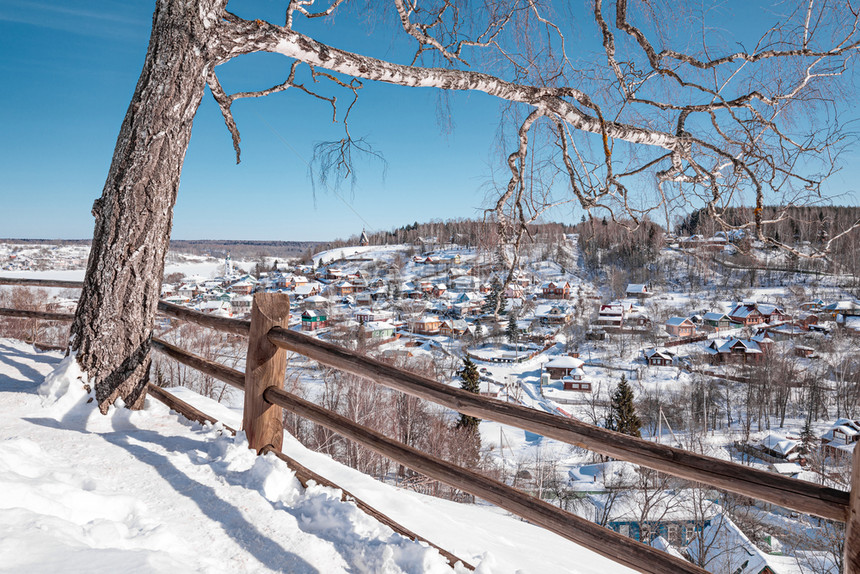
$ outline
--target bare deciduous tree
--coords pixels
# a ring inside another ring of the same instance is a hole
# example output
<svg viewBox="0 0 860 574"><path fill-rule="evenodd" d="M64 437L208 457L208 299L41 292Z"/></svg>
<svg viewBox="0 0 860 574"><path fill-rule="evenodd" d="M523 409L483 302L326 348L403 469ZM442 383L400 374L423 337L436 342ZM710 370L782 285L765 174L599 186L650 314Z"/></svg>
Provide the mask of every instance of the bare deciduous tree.
<svg viewBox="0 0 860 574"><path fill-rule="evenodd" d="M844 136L838 117L838 78L848 67L860 41L857 13L848 2L777 4L770 24L754 38L704 32L716 21L722 30L728 17L722 5L684 14L684 5L595 0L591 6L548 0L494 0L465 7L451 0L395 0L358 6L358 0L287 0L282 23L243 18L227 10L227 0L157 0L147 58L120 132L102 197L93 206L96 224L85 284L72 330L71 346L94 386L102 411L119 396L131 407L141 406L150 363L150 340L181 170L194 117L207 85L220 107L239 158L240 134L231 110L236 101L289 90L329 102L345 128L342 140L319 148L320 163L342 176L351 173L353 156L372 151L349 131L349 116L366 81L450 91L479 91L499 99L512 123L504 177L492 213L497 222L503 259L513 273L525 227L552 206L572 200L587 210L602 208L636 223L647 214L702 204L720 225L729 226L720 213L726 206L746 200L754 204L753 220L733 226L752 229L764 241L783 245L763 234L765 201L788 205L818 200ZM336 26L358 27L366 10L384 25L398 27L418 47L412 57L385 60L327 45L300 31L309 19L328 19ZM291 60L290 70L283 82L261 91L227 93L217 77L217 67L239 56L260 52L277 53ZM650 194L631 191L649 181ZM338 107L342 93L348 103Z"/></svg>

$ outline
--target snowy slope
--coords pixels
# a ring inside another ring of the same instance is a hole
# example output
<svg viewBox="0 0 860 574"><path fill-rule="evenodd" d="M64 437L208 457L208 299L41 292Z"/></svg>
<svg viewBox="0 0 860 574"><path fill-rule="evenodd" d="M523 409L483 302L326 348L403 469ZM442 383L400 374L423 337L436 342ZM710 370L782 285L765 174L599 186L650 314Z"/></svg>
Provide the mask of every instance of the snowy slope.
<svg viewBox="0 0 860 574"><path fill-rule="evenodd" d="M453 572L436 550L403 538L357 510L353 503L341 503L338 491L320 487L302 488L288 469L275 457L255 457L241 436L233 438L215 428L189 423L150 398L141 412L113 409L104 417L89 403L74 362L52 354L40 354L20 342L0 340L0 572L199 572L204 573L241 572ZM533 572L622 572L626 569L562 539L485 506L455 504L392 488L308 451L287 436L286 453L337 482L407 526L478 566L479 573Z"/></svg>

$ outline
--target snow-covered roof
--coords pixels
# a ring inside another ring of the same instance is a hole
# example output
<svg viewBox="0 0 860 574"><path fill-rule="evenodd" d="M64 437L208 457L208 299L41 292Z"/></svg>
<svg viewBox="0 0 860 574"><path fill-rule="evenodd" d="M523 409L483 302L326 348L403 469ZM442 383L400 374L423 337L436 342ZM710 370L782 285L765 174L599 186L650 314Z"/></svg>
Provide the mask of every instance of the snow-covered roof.
<svg viewBox="0 0 860 574"><path fill-rule="evenodd" d="M580 359L568 356L561 356L552 359L544 364L544 368L572 369L576 369L580 368L584 365L584 361Z"/></svg>
<svg viewBox="0 0 860 574"><path fill-rule="evenodd" d="M792 451L798 447L799 443L795 440L789 439L783 436L773 433L771 433L761 440L759 444L770 450L785 456L789 455Z"/></svg>
<svg viewBox="0 0 860 574"><path fill-rule="evenodd" d="M645 284L628 284L626 289L626 293L635 293L639 294L647 292L647 288Z"/></svg>
<svg viewBox="0 0 860 574"><path fill-rule="evenodd" d="M710 572L746 574L760 574L764 568L770 566L773 571L773 567L768 562L767 555L755 546L743 532L724 514L720 513L704 530L701 536L696 538L687 548L688 552L695 561L704 550L705 569ZM774 570L780 574L781 570Z"/></svg>
<svg viewBox="0 0 860 574"><path fill-rule="evenodd" d="M692 326L692 322L688 318L684 317L670 317L666 322L666 326L680 326L684 324L684 323L688 323Z"/></svg>

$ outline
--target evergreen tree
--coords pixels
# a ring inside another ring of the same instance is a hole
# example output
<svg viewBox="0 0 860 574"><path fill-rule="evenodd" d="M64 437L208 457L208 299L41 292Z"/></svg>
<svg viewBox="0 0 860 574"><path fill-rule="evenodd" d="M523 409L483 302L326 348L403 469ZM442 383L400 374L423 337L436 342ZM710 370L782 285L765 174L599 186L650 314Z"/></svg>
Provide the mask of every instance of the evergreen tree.
<svg viewBox="0 0 860 574"><path fill-rule="evenodd" d="M518 343L519 337L519 332L517 324L517 319L515 313L510 313L509 318L506 330L506 336L509 343L514 344Z"/></svg>
<svg viewBox="0 0 860 574"><path fill-rule="evenodd" d="M631 388L627 382L626 377L623 373L611 400L609 415L607 419L606 428L612 430L635 437L641 437L640 430L642 424L636 412L633 400L634 396Z"/></svg>
<svg viewBox="0 0 860 574"><path fill-rule="evenodd" d="M482 312L486 314L496 314L496 308L501 290L501 286L497 278L494 278L491 284L490 290L486 296L482 308Z"/></svg>
<svg viewBox="0 0 860 574"><path fill-rule="evenodd" d="M800 440L799 453L803 456L809 456L814 450L817 438L811 427L811 417L807 416L805 420L804 426L800 434Z"/></svg>
<svg viewBox="0 0 860 574"><path fill-rule="evenodd" d="M463 367L459 373L461 380L461 389L478 394L480 391L480 375L477 366L472 362L470 357L463 358ZM476 432L481 419L463 414L462 413L456 427L463 428Z"/></svg>

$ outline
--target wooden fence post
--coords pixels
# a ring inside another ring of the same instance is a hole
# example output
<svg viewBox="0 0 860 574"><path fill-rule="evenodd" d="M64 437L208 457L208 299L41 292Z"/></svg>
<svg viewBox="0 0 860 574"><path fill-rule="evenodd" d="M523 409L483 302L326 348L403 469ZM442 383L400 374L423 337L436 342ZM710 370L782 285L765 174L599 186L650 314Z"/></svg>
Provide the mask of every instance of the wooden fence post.
<svg viewBox="0 0 860 574"><path fill-rule="evenodd" d="M844 574L860 574L860 451L860 447L855 447L853 456L848 509L845 526L844 558L843 569Z"/></svg>
<svg viewBox="0 0 860 574"><path fill-rule="evenodd" d="M277 326L287 328L290 314L289 297L282 293L256 293L253 300L245 375L243 427L249 442L249 447L259 453L266 446L281 451L283 440L282 408L265 402L262 394L270 385L282 389L286 368L286 352L270 342L267 335L271 328Z"/></svg>

